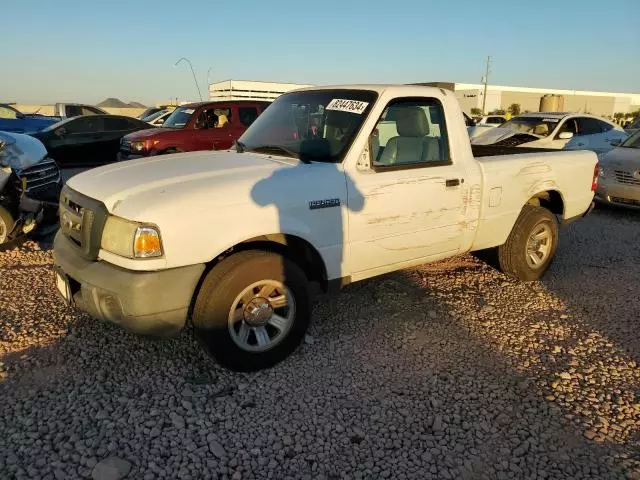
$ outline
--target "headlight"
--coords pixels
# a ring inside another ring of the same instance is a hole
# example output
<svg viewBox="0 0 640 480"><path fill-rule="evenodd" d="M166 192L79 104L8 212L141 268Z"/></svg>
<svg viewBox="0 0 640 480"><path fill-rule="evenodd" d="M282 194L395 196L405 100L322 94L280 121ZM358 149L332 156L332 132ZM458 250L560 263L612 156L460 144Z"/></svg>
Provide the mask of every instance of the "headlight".
<svg viewBox="0 0 640 480"><path fill-rule="evenodd" d="M136 151L141 151L145 150L145 143L144 141L141 141L137 142L132 142L131 147L132 145L132 149Z"/></svg>
<svg viewBox="0 0 640 480"><path fill-rule="evenodd" d="M114 254L129 258L152 258L159 257L163 255L160 233L157 227L134 222L115 216L109 216L104 228L101 241L101 248Z"/></svg>

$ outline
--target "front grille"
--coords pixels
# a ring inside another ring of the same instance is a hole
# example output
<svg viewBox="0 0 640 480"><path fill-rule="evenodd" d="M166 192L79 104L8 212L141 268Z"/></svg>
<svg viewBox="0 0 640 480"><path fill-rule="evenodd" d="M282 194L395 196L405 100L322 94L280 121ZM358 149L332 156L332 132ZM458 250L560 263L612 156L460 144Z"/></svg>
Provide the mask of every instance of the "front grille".
<svg viewBox="0 0 640 480"><path fill-rule="evenodd" d="M630 185L636 185L640 186L640 178L635 178L633 173L621 170L616 170L614 171L617 182Z"/></svg>
<svg viewBox="0 0 640 480"><path fill-rule="evenodd" d="M76 246L83 257L90 260L96 260L99 252L102 233L108 214L105 206L100 202L85 196L65 186L61 192L59 205L60 231Z"/></svg>
<svg viewBox="0 0 640 480"><path fill-rule="evenodd" d="M131 142L128 141L124 139L122 139L120 145L120 149L122 152L129 153L131 152Z"/></svg>
<svg viewBox="0 0 640 480"><path fill-rule="evenodd" d="M25 192L28 194L41 189L50 185L58 184L60 181L60 172L58 167L54 160L47 158L44 161L32 166L19 171L17 176L26 182Z"/></svg>

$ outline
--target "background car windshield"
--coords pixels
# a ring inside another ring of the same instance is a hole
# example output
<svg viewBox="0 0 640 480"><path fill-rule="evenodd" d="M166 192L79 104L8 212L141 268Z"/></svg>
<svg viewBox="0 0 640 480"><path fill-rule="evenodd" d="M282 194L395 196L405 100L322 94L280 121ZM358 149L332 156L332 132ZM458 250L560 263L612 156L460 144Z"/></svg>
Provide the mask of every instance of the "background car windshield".
<svg viewBox="0 0 640 480"><path fill-rule="evenodd" d="M640 131L635 133L629 137L620 145L621 147L630 148L640 148Z"/></svg>
<svg viewBox="0 0 640 480"><path fill-rule="evenodd" d="M281 96L260 115L239 140L247 151L266 151L288 155L313 161L340 162L373 105L377 96L375 92L360 90L318 90L320 91L296 92Z"/></svg>
<svg viewBox="0 0 640 480"><path fill-rule="evenodd" d="M557 126L560 120L556 119L547 119L543 117L516 117L502 124L499 128L508 128L517 133L525 133L534 134L543 137L550 135Z"/></svg>
<svg viewBox="0 0 640 480"><path fill-rule="evenodd" d="M182 107L177 109L164 121L163 127L183 128L189 121L191 117L195 111L195 108L190 108Z"/></svg>
<svg viewBox="0 0 640 480"><path fill-rule="evenodd" d="M143 121L150 122L165 114L166 112L166 110L161 110L142 119Z"/></svg>

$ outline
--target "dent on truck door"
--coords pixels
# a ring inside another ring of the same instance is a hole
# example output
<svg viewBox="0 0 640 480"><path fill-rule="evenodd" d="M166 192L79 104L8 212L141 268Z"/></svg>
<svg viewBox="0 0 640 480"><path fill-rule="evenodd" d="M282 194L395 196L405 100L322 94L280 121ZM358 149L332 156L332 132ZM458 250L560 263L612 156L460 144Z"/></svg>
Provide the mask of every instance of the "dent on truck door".
<svg viewBox="0 0 640 480"><path fill-rule="evenodd" d="M464 182L464 168L450 161L441 103L435 99L411 101L395 102L389 106L381 118L381 122L396 122L397 135L379 141L377 128L372 135L373 156L372 171L356 171L349 193L349 203L356 196L363 196L363 209L349 214L351 272L359 272L459 252L467 235L467 220L469 213L466 208L467 186ZM428 114L431 122L425 121Z"/></svg>

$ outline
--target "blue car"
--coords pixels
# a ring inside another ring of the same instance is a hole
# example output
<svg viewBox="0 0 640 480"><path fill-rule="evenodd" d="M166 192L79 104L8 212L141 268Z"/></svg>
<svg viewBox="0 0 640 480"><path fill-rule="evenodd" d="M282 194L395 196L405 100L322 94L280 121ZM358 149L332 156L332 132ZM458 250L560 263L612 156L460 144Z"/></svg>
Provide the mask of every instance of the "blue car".
<svg viewBox="0 0 640 480"><path fill-rule="evenodd" d="M34 114L24 114L8 104L0 104L0 131L19 133L30 133L39 131L59 121L60 117L50 117Z"/></svg>

